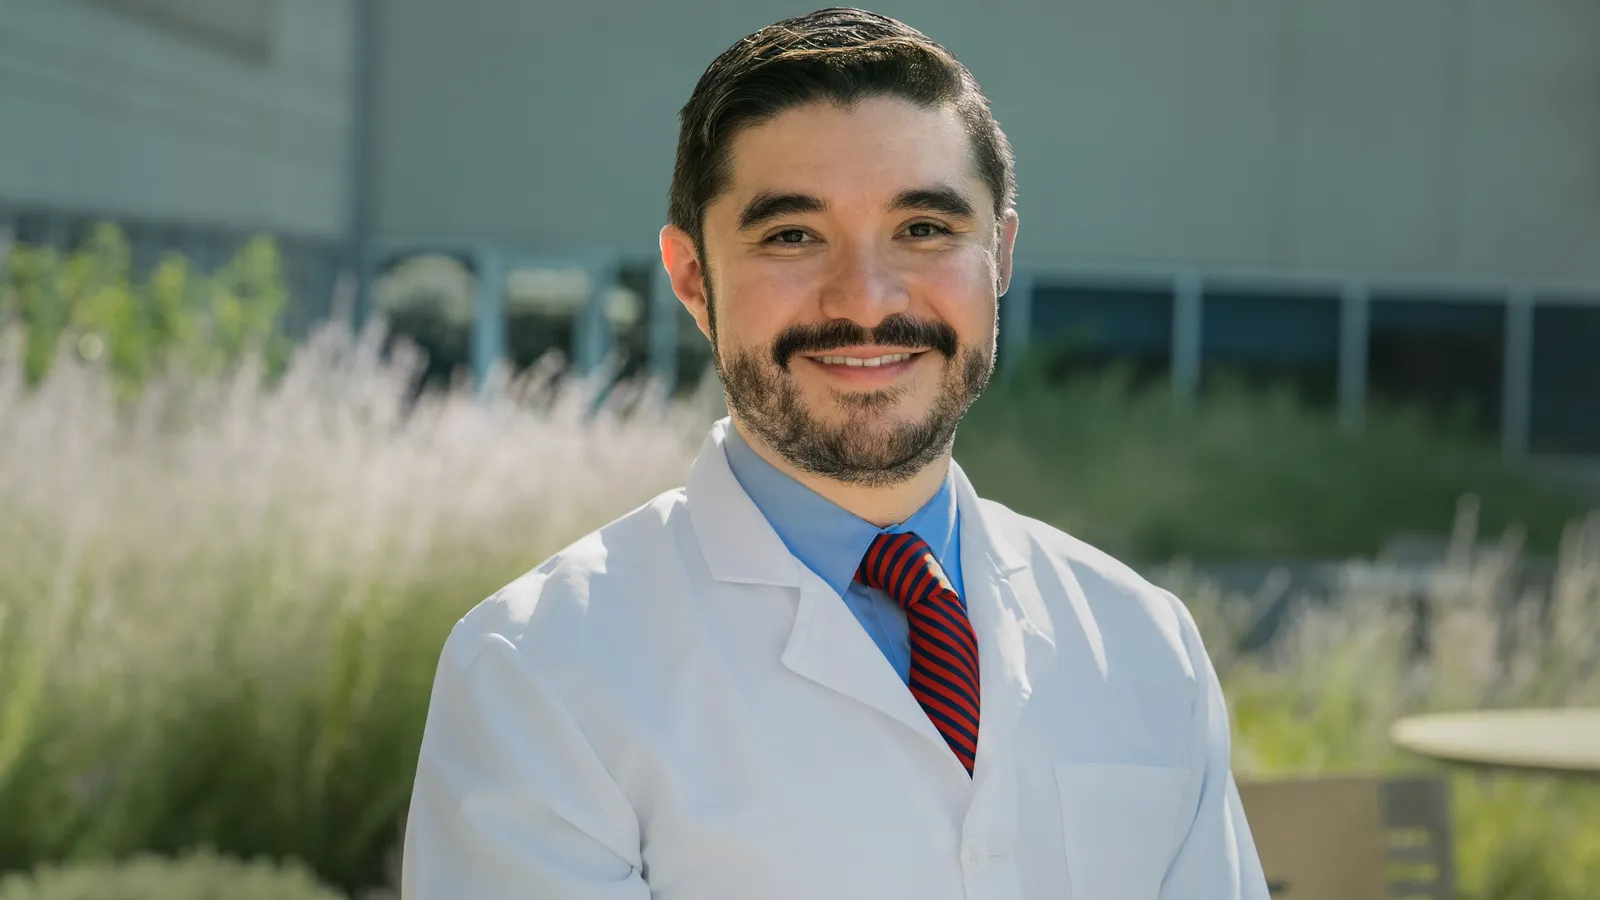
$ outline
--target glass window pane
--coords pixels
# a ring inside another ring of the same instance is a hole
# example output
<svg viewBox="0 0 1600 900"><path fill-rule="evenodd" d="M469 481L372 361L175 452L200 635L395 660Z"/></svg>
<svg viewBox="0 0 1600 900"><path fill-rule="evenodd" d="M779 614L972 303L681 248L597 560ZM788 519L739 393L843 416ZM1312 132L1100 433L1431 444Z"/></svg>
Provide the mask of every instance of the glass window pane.
<svg viewBox="0 0 1600 900"><path fill-rule="evenodd" d="M1501 415L1505 310L1503 303L1443 300L1374 298L1371 305L1368 355L1369 395L1374 402L1420 407L1447 418L1465 417L1473 428L1491 436L1498 433Z"/></svg>
<svg viewBox="0 0 1600 900"><path fill-rule="evenodd" d="M1035 283L1030 332L1031 353L1043 355L1046 370L1055 378L1102 370L1115 362L1132 366L1136 383L1146 384L1167 379L1170 375L1173 320L1173 297L1170 289L1111 286Z"/></svg>
<svg viewBox="0 0 1600 900"><path fill-rule="evenodd" d="M1534 307L1530 428L1530 450L1539 453L1600 454L1600 352L1600 305L1549 305Z"/></svg>
<svg viewBox="0 0 1600 900"><path fill-rule="evenodd" d="M506 272L506 353L514 370L520 370L537 362L549 353L560 353L569 365L574 351L573 341L577 319L595 286L587 269L579 264L557 266L513 267Z"/></svg>
<svg viewBox="0 0 1600 900"><path fill-rule="evenodd" d="M420 253L391 259L375 280L373 287L375 311L387 320L389 330L385 341L389 345L403 336L428 356L421 388L446 387L456 378L470 372L472 323L476 286L476 273L462 260L446 254Z"/></svg>
<svg viewBox="0 0 1600 900"><path fill-rule="evenodd" d="M1331 296L1207 291L1204 298L1202 337L1202 389L1213 387L1223 378L1232 378L1254 387L1290 387L1306 403L1320 407L1333 407L1337 398L1340 315L1339 298Z"/></svg>

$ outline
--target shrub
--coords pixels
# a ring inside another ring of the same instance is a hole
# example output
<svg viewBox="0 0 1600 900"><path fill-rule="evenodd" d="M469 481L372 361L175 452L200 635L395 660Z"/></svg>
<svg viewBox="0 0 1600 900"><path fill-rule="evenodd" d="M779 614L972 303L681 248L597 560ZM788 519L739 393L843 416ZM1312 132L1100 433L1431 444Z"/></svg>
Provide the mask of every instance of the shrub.
<svg viewBox="0 0 1600 900"><path fill-rule="evenodd" d="M66 256L49 247L0 247L0 331L13 324L24 327L27 339L25 370L31 384L41 380L63 352L105 367L125 396L137 391L158 369L177 363L202 372L215 372L255 354L276 372L287 358L291 343L281 327L287 296L275 243L263 237L245 242L228 262L212 273L199 272L181 255L169 254L141 279L133 272L131 251L123 232L113 223L96 224L81 247Z"/></svg>
<svg viewBox="0 0 1600 900"><path fill-rule="evenodd" d="M1304 406L1287 393L1221 386L1191 406L1175 403L1167 385L1136 386L1130 369L1113 369L1052 384L1029 373L993 388L975 404L957 436L956 454L982 494L1073 532L1126 558L1157 563L1179 553L1197 557L1374 555L1395 532L1447 533L1459 499L1469 492L1478 498L1483 527L1495 533L1521 525L1534 552L1554 553L1566 523L1582 515L1585 507L1568 494L1547 486L1502 456L1497 444L1458 428L1445 427L1413 411L1374 407L1362 431L1343 431L1333 415Z"/></svg>
<svg viewBox="0 0 1600 900"><path fill-rule="evenodd" d="M13 875L0 879L0 900L346 900L345 896L319 883L307 867L297 862L277 864L264 861L241 861L223 857L209 851L196 851L175 859L142 854L120 862L99 861L60 866L44 866L31 873Z"/></svg>
<svg viewBox="0 0 1600 900"><path fill-rule="evenodd" d="M620 390L595 410L592 387L536 368L483 398L462 390L411 396L421 362L404 351L384 361L382 332L352 336L330 328L293 352L278 375L247 351L227 367L152 366L129 392L113 370L68 353L36 377L28 367L34 342L14 331L0 349L0 871L49 860L107 858L208 846L237 857L300 857L326 881L348 891L382 882L411 786L430 685L445 633L467 608L568 542L682 480L716 403L657 409ZM1445 520L1459 492L1482 488L1486 528L1521 505L1525 485L1464 441L1428 442L1425 429L1347 439L1295 410L1234 400L1181 411L1107 381L1085 380L1054 390L1010 386L981 401L957 451L982 490L1107 544L1107 535L1145 550L1214 547L1236 529L1240 546L1278 550L1381 534L1398 508L1430 523ZM1520 598L1495 559L1468 559L1476 588L1441 598L1432 659L1417 667L1401 653L1397 635L1406 624L1393 598L1357 592L1301 616L1274 657L1234 655L1229 604L1196 584L1180 591L1205 621L1236 714L1241 774L1414 767L1385 744L1388 722L1409 710L1531 702L1596 703L1597 556L1593 535L1574 530L1564 546L1551 632L1507 631L1492 610ZM1574 885L1600 882L1600 801L1573 786L1513 778L1460 782L1457 806L1465 897L1490 900L1542 894L1556 900L1589 896ZM1519 650L1502 666L1487 649L1503 634ZM1425 503L1389 506L1396 480ZM1369 484L1362 453L1386 479Z"/></svg>
<svg viewBox="0 0 1600 900"><path fill-rule="evenodd" d="M1282 640L1268 654L1232 655L1249 618L1230 614L1247 606L1228 602L1202 585L1176 585L1197 612L1229 699L1235 733L1235 771L1241 777L1441 770L1399 750L1388 740L1389 727L1409 714L1482 708L1600 706L1600 516L1567 529L1550 587L1520 587L1515 574L1519 548L1512 538L1475 550L1478 528L1468 507L1459 523L1443 575L1425 595L1430 614L1418 623L1409 597L1371 589L1347 592L1325 605L1300 604ZM1482 900L1590 898L1600 881L1600 785L1570 778L1443 769L1451 775L1461 897Z"/></svg>
<svg viewBox="0 0 1600 900"><path fill-rule="evenodd" d="M0 351L0 652L0 870L69 857L117 857L145 849L168 853L207 843L231 855L298 856L346 890L377 883L408 800L433 671L445 633L466 608L591 528L679 482L703 435L704 416L683 411L619 418L626 391L593 414L590 387L531 370L493 401L462 392L408 399L419 361L402 351L384 362L377 329L359 341L330 329L299 349L275 383L247 364L223 378L158 371L136 399L120 404L104 371L67 359L30 390L16 352Z"/></svg>

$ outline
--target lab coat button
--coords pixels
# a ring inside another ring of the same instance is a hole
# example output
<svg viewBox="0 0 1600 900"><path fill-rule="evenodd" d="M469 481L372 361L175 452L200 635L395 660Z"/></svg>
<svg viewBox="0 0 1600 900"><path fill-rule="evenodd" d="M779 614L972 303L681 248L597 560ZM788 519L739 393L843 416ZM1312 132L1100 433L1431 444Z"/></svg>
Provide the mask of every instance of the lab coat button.
<svg viewBox="0 0 1600 900"><path fill-rule="evenodd" d="M980 840L970 840L964 844L961 853L961 860L964 870L969 874L975 875L981 873L987 865L989 855L985 843Z"/></svg>

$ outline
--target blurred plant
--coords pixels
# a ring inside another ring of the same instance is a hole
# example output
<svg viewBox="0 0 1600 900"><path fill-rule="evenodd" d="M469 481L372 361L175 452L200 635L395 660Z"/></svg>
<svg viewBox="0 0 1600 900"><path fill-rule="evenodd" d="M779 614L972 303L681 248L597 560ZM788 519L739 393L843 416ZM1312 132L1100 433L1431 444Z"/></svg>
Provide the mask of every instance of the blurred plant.
<svg viewBox="0 0 1600 900"><path fill-rule="evenodd" d="M1482 708L1600 706L1600 514L1567 529L1548 585L1527 584L1515 533L1480 548L1475 511L1469 503L1459 518L1448 557L1423 588L1428 615L1419 619L1405 578L1394 577L1391 590L1370 576L1324 604L1301 603L1282 637L1267 654L1232 654L1251 621L1224 612L1240 604L1199 588L1187 590L1224 684L1236 735L1234 765L1239 778L1436 769L1390 744L1388 731L1397 718L1417 713ZM1591 897L1600 880L1600 785L1551 776L1491 775L1460 770L1450 775L1461 896L1478 900Z"/></svg>
<svg viewBox="0 0 1600 900"><path fill-rule="evenodd" d="M1344 431L1333 414L1305 406L1292 392L1221 384L1194 403L1176 403L1167 383L1141 385L1132 366L1118 365L1056 382L1029 368L994 386L974 405L957 436L956 455L981 494L1056 525L1133 561L1159 562L1181 553L1199 558L1375 555L1396 532L1448 532L1457 503L1466 493L1478 496L1484 527L1496 531L1522 525L1534 553L1554 552L1566 524L1586 511L1579 498L1541 482L1505 457L1496 442L1441 424L1414 410L1373 407L1361 431Z"/></svg>
<svg viewBox="0 0 1600 900"><path fill-rule="evenodd" d="M32 341L17 331L0 348L0 869L209 845L234 856L298 857L347 892L382 883L403 820L438 652L450 627L471 605L586 532L682 480L711 416L722 414L713 381L691 402L663 410L619 389L594 414L593 387L535 367L482 396L466 388L412 396L421 362L401 344L385 359L385 334L325 330L294 351L276 380L249 354L220 374L153 366L136 396L119 403L114 372L68 353L38 376L28 371ZM957 453L978 484L1028 487L1020 505L1076 531L1140 537L1139 522L1154 519L1177 546L1239 528L1253 547L1284 548L1283 527L1302 543L1348 532L1317 530L1328 516L1369 539L1391 525L1396 508L1428 521L1469 487L1483 487L1483 509L1555 510L1524 503L1525 485L1448 440L1432 446L1420 430L1346 437L1288 406L1227 400L1183 412L1105 379L1044 391L1008 386L982 401ZM1416 767L1386 746L1388 722L1410 710L1531 702L1600 702L1596 664L1600 554L1593 531L1571 530L1546 600L1524 598L1505 574L1516 553L1455 557L1469 587L1440 592L1429 627L1433 654L1420 663L1407 654L1405 608L1379 590L1353 586L1331 605L1303 610L1274 656L1235 653L1236 607L1202 586L1181 592L1203 623L1235 711L1241 774ZM1600 879L1600 797L1575 787L1508 778L1484 788L1462 778L1456 804L1465 897L1487 900L1532 896L1577 900ZM1382 493L1410 492L1410 506L1386 506Z"/></svg>
<svg viewBox="0 0 1600 900"><path fill-rule="evenodd" d="M703 414L660 410L619 389L596 413L592 385L558 379L551 369L529 369L485 398L468 389L411 398L420 362L402 343L384 358L385 335L375 328L358 340L331 328L296 350L280 378L269 383L251 363L214 378L179 369L155 372L132 403L118 402L105 369L65 356L30 390L21 334L0 350L0 769L0 871L51 859L117 857L141 850L169 853L205 843L232 855L298 856L347 891L377 883L404 816L435 663L445 634L466 608L595 526L679 482L703 434Z"/></svg>
<svg viewBox="0 0 1600 900"><path fill-rule="evenodd" d="M346 900L345 896L319 883L309 869L299 862L239 861L201 850L174 859L142 854L120 862L97 861L57 866L44 866L33 872L0 878L0 900Z"/></svg>
<svg viewBox="0 0 1600 900"><path fill-rule="evenodd" d="M81 247L65 256L51 247L11 246L0 269L0 330L11 324L20 325L27 335L26 370L30 383L37 384L63 353L106 368L123 397L133 396L163 366L179 365L211 374L255 354L274 372L286 361L291 345L281 326L287 300L278 253L271 239L257 238L246 242L229 261L213 273L197 272L185 258L169 253L141 281L134 275L129 244L116 224L96 224Z"/></svg>

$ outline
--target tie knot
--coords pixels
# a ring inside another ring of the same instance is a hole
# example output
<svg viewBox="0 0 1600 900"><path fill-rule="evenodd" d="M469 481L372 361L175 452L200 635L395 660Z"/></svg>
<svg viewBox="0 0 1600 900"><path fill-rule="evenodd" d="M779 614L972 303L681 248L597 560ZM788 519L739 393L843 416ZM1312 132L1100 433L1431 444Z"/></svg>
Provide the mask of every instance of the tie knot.
<svg viewBox="0 0 1600 900"><path fill-rule="evenodd" d="M880 534L873 540L858 569L856 579L869 586L886 592L903 607L910 608L934 590L953 590L929 545L914 533Z"/></svg>

